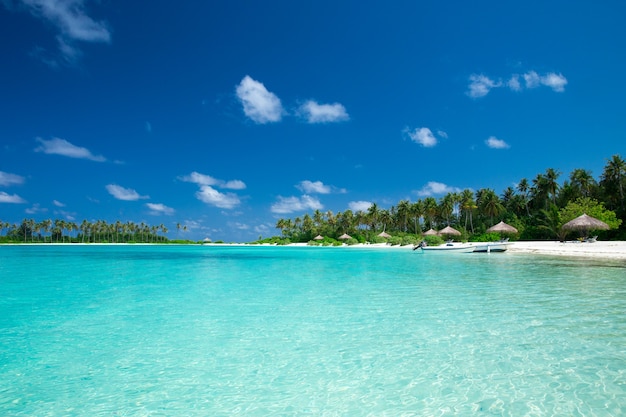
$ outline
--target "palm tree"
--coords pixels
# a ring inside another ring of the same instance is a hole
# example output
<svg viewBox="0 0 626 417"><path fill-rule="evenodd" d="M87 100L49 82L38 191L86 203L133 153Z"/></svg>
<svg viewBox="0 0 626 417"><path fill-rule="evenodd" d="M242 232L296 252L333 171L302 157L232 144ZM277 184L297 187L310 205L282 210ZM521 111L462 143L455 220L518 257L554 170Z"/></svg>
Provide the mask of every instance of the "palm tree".
<svg viewBox="0 0 626 417"><path fill-rule="evenodd" d="M622 211L624 210L624 179L626 176L626 162L618 155L613 155L611 160L609 160L602 175L602 182L605 186L605 188L617 190L619 193L619 204Z"/></svg>
<svg viewBox="0 0 626 417"><path fill-rule="evenodd" d="M454 204L452 196L453 194L449 193L440 199L439 206L439 212L442 218L445 218L448 226L450 225L450 216L453 212L454 208Z"/></svg>
<svg viewBox="0 0 626 417"><path fill-rule="evenodd" d="M481 194L481 198L478 204L480 210L484 216L489 217L492 225L494 224L493 218L498 215L505 211L504 207L501 203L499 198L493 189L483 189Z"/></svg>
<svg viewBox="0 0 626 417"><path fill-rule="evenodd" d="M518 184L517 186L517 190L521 193L526 210L528 216L530 217L530 213L528 203L528 191L530 190L530 186L528 181L526 178L522 178Z"/></svg>
<svg viewBox="0 0 626 417"><path fill-rule="evenodd" d="M592 190L597 184L590 171L582 169L576 169L571 172L570 176L570 180L573 187L579 191L581 197L590 197Z"/></svg>
<svg viewBox="0 0 626 417"><path fill-rule="evenodd" d="M421 232L421 228L419 226L420 220L424 215L424 204L422 200L418 200L418 201L410 205L410 214L414 221L414 233L417 234Z"/></svg>
<svg viewBox="0 0 626 417"><path fill-rule="evenodd" d="M471 232L474 233L473 218L473 214L472 216L473 211L478 208L474 199L474 193L468 189L464 189L461 194L461 208L465 213L465 228L467 231L467 222L469 217Z"/></svg>
<svg viewBox="0 0 626 417"><path fill-rule="evenodd" d="M368 223L372 231L376 231L376 226L378 223L379 219L378 219L380 212L376 203L372 203L368 209L367 214Z"/></svg>
<svg viewBox="0 0 626 417"><path fill-rule="evenodd" d="M401 200L398 204L397 212L401 225L402 230L406 233L407 229L408 219L410 214L411 208L411 203L407 200Z"/></svg>
<svg viewBox="0 0 626 417"><path fill-rule="evenodd" d="M426 219L428 223L428 228L433 228L434 219L437 214L438 208L437 202L434 197L427 197L424 201L424 214Z"/></svg>

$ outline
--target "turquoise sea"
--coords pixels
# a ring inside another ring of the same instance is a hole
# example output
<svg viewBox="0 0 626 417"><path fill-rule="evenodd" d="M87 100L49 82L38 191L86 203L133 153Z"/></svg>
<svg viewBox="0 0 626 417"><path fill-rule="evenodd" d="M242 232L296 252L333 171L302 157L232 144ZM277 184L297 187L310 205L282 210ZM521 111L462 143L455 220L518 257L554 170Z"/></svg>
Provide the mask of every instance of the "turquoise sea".
<svg viewBox="0 0 626 417"><path fill-rule="evenodd" d="M0 415L5 416L597 416L626 415L626 263L617 261L583 260L511 254L439 254L360 248L172 246L0 246Z"/></svg>

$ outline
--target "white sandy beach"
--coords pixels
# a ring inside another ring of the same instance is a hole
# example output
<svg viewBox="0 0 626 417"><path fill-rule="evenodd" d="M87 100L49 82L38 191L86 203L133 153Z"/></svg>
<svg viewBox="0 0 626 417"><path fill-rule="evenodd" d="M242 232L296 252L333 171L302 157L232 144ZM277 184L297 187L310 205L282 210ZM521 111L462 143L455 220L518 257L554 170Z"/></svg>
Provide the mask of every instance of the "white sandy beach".
<svg viewBox="0 0 626 417"><path fill-rule="evenodd" d="M621 259L626 260L626 241L597 241L592 243L573 241L562 242L556 241L514 241L508 247L508 253L519 254L534 254L555 256L576 257L581 258L585 257L589 258L608 259ZM391 246L384 244L372 244L370 245L354 245L348 247L365 247L378 248L401 249L412 249L414 245L398 246Z"/></svg>
<svg viewBox="0 0 626 417"><path fill-rule="evenodd" d="M579 257L607 258L612 259L622 259L626 260L626 241L598 241L593 243L573 241L562 242L556 241L516 241L509 245L509 252L514 253L526 253L561 256Z"/></svg>

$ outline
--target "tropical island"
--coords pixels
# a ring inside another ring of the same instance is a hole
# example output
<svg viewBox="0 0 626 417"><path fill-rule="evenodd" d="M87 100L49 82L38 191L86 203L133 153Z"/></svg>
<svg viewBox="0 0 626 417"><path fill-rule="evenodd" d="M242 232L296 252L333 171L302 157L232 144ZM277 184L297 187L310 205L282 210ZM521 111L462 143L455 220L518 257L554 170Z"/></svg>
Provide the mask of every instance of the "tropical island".
<svg viewBox="0 0 626 417"><path fill-rule="evenodd" d="M486 232L489 228L502 220L519 231L509 237L513 240L549 240L582 239L578 232L562 228L565 223L583 214L591 216L607 224L610 229L596 232L600 239L626 241L626 214L624 192L626 185L626 161L617 154L608 159L598 180L586 169L574 169L561 183L562 173L550 167L530 180L522 177L515 187L508 187L499 195L491 188L448 193L439 199L429 197L415 201L403 200L385 210L374 203L365 211L322 212L318 210L293 219L283 218L277 220L276 228L280 230L280 236L259 239L249 244L273 244L284 245L298 243L327 246L348 245L363 243L384 243L392 245L413 245L425 239L432 245L443 241L440 236L423 236L426 230L451 226L461 232L459 240L478 242L499 239L500 234ZM167 238L168 228L163 225L117 221L113 223L83 220L80 224L60 219L24 219L19 225L0 220L0 243L157 243L197 244L206 242ZM177 222L176 229L185 231L186 227Z"/></svg>

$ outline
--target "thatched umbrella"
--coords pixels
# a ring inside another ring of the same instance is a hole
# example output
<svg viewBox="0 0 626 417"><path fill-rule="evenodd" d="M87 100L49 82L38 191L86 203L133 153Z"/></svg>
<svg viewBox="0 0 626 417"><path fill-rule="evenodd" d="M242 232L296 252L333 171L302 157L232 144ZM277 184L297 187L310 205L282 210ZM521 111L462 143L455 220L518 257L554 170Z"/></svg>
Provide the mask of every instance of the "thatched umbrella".
<svg viewBox="0 0 626 417"><path fill-rule="evenodd" d="M449 236L459 236L462 234L459 231L449 226L446 227L438 232L440 234L438 235Z"/></svg>
<svg viewBox="0 0 626 417"><path fill-rule="evenodd" d="M595 230L608 230L609 226L604 222L590 216L584 214L566 223L562 227L562 229L567 230L579 230L584 236L588 231Z"/></svg>
<svg viewBox="0 0 626 417"><path fill-rule="evenodd" d="M431 228L427 231L423 233L423 236L432 236L437 235L437 231Z"/></svg>
<svg viewBox="0 0 626 417"><path fill-rule="evenodd" d="M487 233L495 232L504 233L517 233L518 231L516 228L501 221L497 224L491 227L486 230Z"/></svg>
<svg viewBox="0 0 626 417"><path fill-rule="evenodd" d="M320 235L316 235L318 236L314 237L314 240L323 240L324 238L324 237Z"/></svg>
<svg viewBox="0 0 626 417"><path fill-rule="evenodd" d="M339 236L339 239L344 240L349 239L352 237L349 235L344 233L343 235Z"/></svg>
<svg viewBox="0 0 626 417"><path fill-rule="evenodd" d="M388 238L393 237L384 231L379 234L376 236L384 238Z"/></svg>

